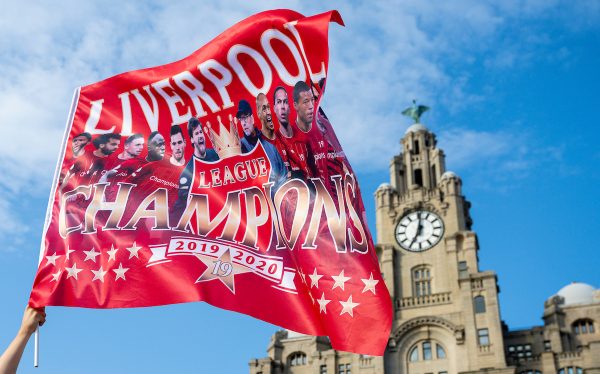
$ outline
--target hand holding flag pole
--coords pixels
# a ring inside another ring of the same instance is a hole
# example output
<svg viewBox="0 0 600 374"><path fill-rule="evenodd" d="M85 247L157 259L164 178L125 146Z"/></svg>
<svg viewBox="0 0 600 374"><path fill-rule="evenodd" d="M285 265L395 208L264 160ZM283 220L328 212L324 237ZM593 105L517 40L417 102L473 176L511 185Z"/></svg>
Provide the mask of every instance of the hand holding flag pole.
<svg viewBox="0 0 600 374"><path fill-rule="evenodd" d="M39 327L45 323L46 315L44 308L36 309L28 306L24 313L21 326L16 336L5 351L0 357L0 373L12 373L16 372L23 353L29 339L34 332L38 331ZM34 363L37 368L37 355L38 335L36 334L35 343L36 341L36 354Z"/></svg>

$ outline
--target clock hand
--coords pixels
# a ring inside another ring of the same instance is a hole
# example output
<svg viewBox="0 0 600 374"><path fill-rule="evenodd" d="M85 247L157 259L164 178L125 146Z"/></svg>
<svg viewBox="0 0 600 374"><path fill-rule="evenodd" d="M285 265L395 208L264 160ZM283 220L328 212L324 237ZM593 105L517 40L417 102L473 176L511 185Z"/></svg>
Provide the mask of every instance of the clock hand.
<svg viewBox="0 0 600 374"><path fill-rule="evenodd" d="M410 247L412 247L412 245L420 234L422 229L421 220L419 215L418 217L418 226L415 235L412 240L409 246Z"/></svg>

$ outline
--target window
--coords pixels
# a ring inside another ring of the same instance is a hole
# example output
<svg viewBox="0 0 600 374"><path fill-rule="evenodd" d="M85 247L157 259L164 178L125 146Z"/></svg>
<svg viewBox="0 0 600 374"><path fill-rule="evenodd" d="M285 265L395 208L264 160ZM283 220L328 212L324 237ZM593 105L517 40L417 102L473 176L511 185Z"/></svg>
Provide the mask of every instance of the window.
<svg viewBox="0 0 600 374"><path fill-rule="evenodd" d="M426 360L431 360L432 358L432 356L431 343L427 341L428 342L424 342L422 346L423 350L423 359Z"/></svg>
<svg viewBox="0 0 600 374"><path fill-rule="evenodd" d="M512 345L508 346L508 356L514 358L512 359L516 359L521 360L521 359L525 360L532 357L532 345L528 343L526 344Z"/></svg>
<svg viewBox="0 0 600 374"><path fill-rule="evenodd" d="M544 351L549 352L547 351L551 351L551 342L549 340L545 340L544 343Z"/></svg>
<svg viewBox="0 0 600 374"><path fill-rule="evenodd" d="M573 330L576 335L583 334L591 334L595 333L594 324L592 320L588 319L582 319L575 321L572 326Z"/></svg>
<svg viewBox="0 0 600 374"><path fill-rule="evenodd" d="M431 276L430 269L425 266L414 268L413 272L413 276L414 296L418 297L430 295L431 293Z"/></svg>
<svg viewBox="0 0 600 374"><path fill-rule="evenodd" d="M414 184L415 184L419 186L423 186L423 182L422 171L421 169L415 169L414 172Z"/></svg>
<svg viewBox="0 0 600 374"><path fill-rule="evenodd" d="M418 346L414 346L410 352L409 357L409 361L411 362L415 362L419 360L418 351Z"/></svg>
<svg viewBox="0 0 600 374"><path fill-rule="evenodd" d="M436 186L437 185L436 174L436 169L435 165L432 165L431 168L431 174L432 186Z"/></svg>
<svg viewBox="0 0 600 374"><path fill-rule="evenodd" d="M422 341L414 345L409 351L408 358L409 362L415 362L421 360L434 360L445 359L447 358L446 353L444 347L440 344L434 341L426 340L427 341ZM433 349L435 343L435 353ZM419 352L422 352L421 356L420 357Z"/></svg>
<svg viewBox="0 0 600 374"><path fill-rule="evenodd" d="M290 355L288 359L289 361L289 365L291 366L295 366L306 365L307 363L307 357L305 353L301 352L295 352Z"/></svg>
<svg viewBox="0 0 600 374"><path fill-rule="evenodd" d="M570 366L571 367L567 367L559 369L558 374L583 374L583 370L581 369L583 368Z"/></svg>
<svg viewBox="0 0 600 374"><path fill-rule="evenodd" d="M320 367L319 374L327 374L327 365L320 365Z"/></svg>
<svg viewBox="0 0 600 374"><path fill-rule="evenodd" d="M338 374L351 374L351 364L349 363L345 364L339 364L338 367Z"/></svg>
<svg viewBox="0 0 600 374"><path fill-rule="evenodd" d="M458 264L459 278L464 278L468 277L468 269L467 262L465 261L459 261Z"/></svg>
<svg viewBox="0 0 600 374"><path fill-rule="evenodd" d="M478 334L478 341L480 346L485 346L490 345L489 336L489 332L487 328L483 328L485 329L479 329L477 330Z"/></svg>
<svg viewBox="0 0 600 374"><path fill-rule="evenodd" d="M485 297L483 296L476 296L474 299L474 305L475 313L477 314L486 312Z"/></svg>
<svg viewBox="0 0 600 374"><path fill-rule="evenodd" d="M437 344L436 345L436 350L437 358L440 359L444 359L446 358L446 354L444 349L441 345Z"/></svg>
<svg viewBox="0 0 600 374"><path fill-rule="evenodd" d="M414 154L418 154L420 151L419 145L419 141L417 140L415 140L414 143Z"/></svg>

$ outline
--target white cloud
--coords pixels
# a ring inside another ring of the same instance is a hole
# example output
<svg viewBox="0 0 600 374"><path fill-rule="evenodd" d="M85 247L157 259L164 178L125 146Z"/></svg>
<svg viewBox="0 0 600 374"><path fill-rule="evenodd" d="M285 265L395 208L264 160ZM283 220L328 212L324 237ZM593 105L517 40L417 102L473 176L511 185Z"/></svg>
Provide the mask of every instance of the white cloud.
<svg viewBox="0 0 600 374"><path fill-rule="evenodd" d="M480 164L508 156L514 152L514 147L518 140L511 134L499 132L497 133L471 130L464 128L455 128L451 130L441 131L438 136L439 144L438 146L443 149L447 157L446 163L449 168L466 169L476 164Z"/></svg>

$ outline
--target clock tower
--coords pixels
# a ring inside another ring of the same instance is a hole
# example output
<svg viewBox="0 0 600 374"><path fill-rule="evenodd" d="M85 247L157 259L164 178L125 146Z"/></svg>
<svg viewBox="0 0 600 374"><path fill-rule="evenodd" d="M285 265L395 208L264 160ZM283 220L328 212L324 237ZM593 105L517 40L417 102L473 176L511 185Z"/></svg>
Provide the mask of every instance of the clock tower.
<svg viewBox="0 0 600 374"><path fill-rule="evenodd" d="M383 183L375 193L376 205L377 249L385 281L393 300L394 316L392 331L384 359L385 373L430 373L441 374L467 372L509 373L515 370L506 366L503 340L503 334L499 311L497 276L493 271L480 271L478 263L478 242L476 233L471 230L472 220L469 214L470 204L462 194L460 177L446 170L444 152L437 147L436 136L420 123L415 123L408 128L400 142L402 151L390 161L390 183Z"/></svg>

